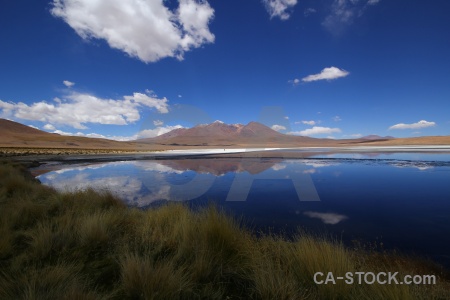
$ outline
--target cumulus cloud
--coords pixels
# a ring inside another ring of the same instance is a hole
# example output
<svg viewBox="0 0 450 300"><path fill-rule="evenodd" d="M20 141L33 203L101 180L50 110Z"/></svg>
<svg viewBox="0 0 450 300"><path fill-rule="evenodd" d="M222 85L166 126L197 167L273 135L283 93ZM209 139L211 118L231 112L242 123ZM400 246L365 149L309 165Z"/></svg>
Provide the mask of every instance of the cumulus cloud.
<svg viewBox="0 0 450 300"><path fill-rule="evenodd" d="M48 103L44 101L34 103L29 105L21 102L15 103L11 102L7 103L0 100L0 109L5 116L13 116L20 119L45 122L47 123L71 126L78 129L86 129L85 124L89 123L119 125L125 125L136 122L140 119L140 111L144 108L154 108L160 113L168 113L168 100L165 98L155 98L154 96L140 93L135 93L131 96L125 96L121 99L116 100L110 99L104 99L88 94L72 92L65 97L64 101L53 103Z"/></svg>
<svg viewBox="0 0 450 300"><path fill-rule="evenodd" d="M309 82L321 80L331 80L348 76L349 72L346 71L332 66L333 67L325 68L318 74L310 75L308 76L303 78L302 81L307 82Z"/></svg>
<svg viewBox="0 0 450 300"><path fill-rule="evenodd" d="M272 129L276 131L286 130L286 127L285 126L274 124L276 125L271 126L271 130Z"/></svg>
<svg viewBox="0 0 450 300"><path fill-rule="evenodd" d="M32 128L40 130L39 129L39 128L33 125L26 125Z"/></svg>
<svg viewBox="0 0 450 300"><path fill-rule="evenodd" d="M64 80L63 83L66 87L70 88L75 85L75 83L67 80Z"/></svg>
<svg viewBox="0 0 450 300"><path fill-rule="evenodd" d="M209 24L214 16L214 10L207 1L189 0L179 0L177 9L172 11L165 4L165 0L95 0L53 0L51 12L53 16L63 19L69 26L73 28L80 37L87 40L92 38L105 40L111 48L118 49L147 63L154 62L166 57L175 57L181 60L185 52L208 43L213 43L216 37L209 31Z"/></svg>
<svg viewBox="0 0 450 300"><path fill-rule="evenodd" d="M332 121L339 122L343 120L339 117L341 116L334 116L332 119L334 120Z"/></svg>
<svg viewBox="0 0 450 300"><path fill-rule="evenodd" d="M263 2L271 18L277 17L281 19L281 20L285 20L289 19L291 12L293 8L297 3L297 0L263 0Z"/></svg>
<svg viewBox="0 0 450 300"><path fill-rule="evenodd" d="M400 123L389 127L389 130L398 129L419 129L423 128L432 127L436 125L436 123L434 122L429 122L425 120L422 120L416 123L408 124Z"/></svg>
<svg viewBox="0 0 450 300"><path fill-rule="evenodd" d="M348 26L349 26L354 22L355 18L361 17L368 8L375 5L381 1L379 0L334 0L332 5L330 14L326 17L322 23L322 26L329 31L332 35L338 36L342 34Z"/></svg>
<svg viewBox="0 0 450 300"><path fill-rule="evenodd" d="M44 129L52 131L56 130L55 126L54 126L51 124L47 124L43 126L43 130Z"/></svg>
<svg viewBox="0 0 450 300"><path fill-rule="evenodd" d="M153 121L153 124L156 126L160 126L164 124L164 122L160 120L157 120Z"/></svg>
<svg viewBox="0 0 450 300"><path fill-rule="evenodd" d="M97 138L107 139L111 140L122 141L126 141L135 140L137 137L137 135L129 136L116 136L106 135L95 133L88 133L78 132L74 133L70 132L67 132L60 130L57 129L51 132L53 133L65 136L76 136L80 137Z"/></svg>
<svg viewBox="0 0 450 300"><path fill-rule="evenodd" d="M306 136L319 135L323 134L327 134L340 133L342 129L336 128L323 127L317 126L313 126L315 127L311 128L301 131L290 132L287 134Z"/></svg>
<svg viewBox="0 0 450 300"><path fill-rule="evenodd" d="M15 106L14 103L9 102L5 102L1 100L0 101L0 108L2 111L2 118L4 118L10 120L8 117L9 114L10 116L10 112L14 109Z"/></svg>
<svg viewBox="0 0 450 300"><path fill-rule="evenodd" d="M153 129L145 129L139 132L137 136L137 139L152 138L169 132L176 129L184 128L183 126L179 125L174 125L176 126L171 126L157 127Z"/></svg>

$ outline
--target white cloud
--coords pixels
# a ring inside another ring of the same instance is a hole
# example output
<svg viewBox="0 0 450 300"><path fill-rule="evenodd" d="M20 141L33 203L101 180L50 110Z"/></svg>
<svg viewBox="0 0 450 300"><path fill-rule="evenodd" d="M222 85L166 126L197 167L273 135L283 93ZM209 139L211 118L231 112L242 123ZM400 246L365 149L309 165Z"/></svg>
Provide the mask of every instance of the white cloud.
<svg viewBox="0 0 450 300"><path fill-rule="evenodd" d="M35 126L31 125L26 125L32 128L40 130L39 129L39 128Z"/></svg>
<svg viewBox="0 0 450 300"><path fill-rule="evenodd" d="M289 117L287 116L285 116L284 119L289 120Z"/></svg>
<svg viewBox="0 0 450 300"><path fill-rule="evenodd" d="M184 128L183 126L179 125L173 126L158 127L154 129L149 129L143 130L138 133L134 135L128 136L118 136L106 135L95 133L89 133L77 132L75 133L71 132L67 132L55 129L52 133L54 133L66 136L76 136L94 138L99 138L120 141L129 141L138 139L149 138L155 137L166 133L171 131L175 129Z"/></svg>
<svg viewBox="0 0 450 300"><path fill-rule="evenodd" d="M166 97L159 99L152 95L148 95L140 93L133 93L133 96L124 96L124 99L148 107L157 109L159 113L168 113L168 105L167 103L168 101Z"/></svg>
<svg viewBox="0 0 450 300"><path fill-rule="evenodd" d="M291 80L290 80L287 82L293 85L294 86L298 85L300 83L300 79L296 79L298 78Z"/></svg>
<svg viewBox="0 0 450 300"><path fill-rule="evenodd" d="M164 124L164 122L160 120L157 120L153 121L153 124L156 126L160 126Z"/></svg>
<svg viewBox="0 0 450 300"><path fill-rule="evenodd" d="M331 80L339 78L348 76L349 72L340 69L332 66L333 67L325 68L320 72L322 73L307 76L302 79L302 81L307 82L309 82L321 80Z"/></svg>
<svg viewBox="0 0 450 300"><path fill-rule="evenodd" d="M359 138L363 136L362 134L351 134L349 135L345 135L345 137L355 138Z"/></svg>
<svg viewBox="0 0 450 300"><path fill-rule="evenodd" d="M78 132L76 133L66 132L59 130L55 130L51 133L54 133L65 136L76 136L80 137L97 138L113 140L120 141L126 141L135 140L137 137L137 135L129 136L112 136L108 135L106 136L101 134L95 133L86 133Z"/></svg>
<svg viewBox="0 0 450 300"><path fill-rule="evenodd" d="M431 127L435 126L437 124L434 122L430 122L423 120L420 121L416 123L408 124L400 123L389 127L389 130L396 129L418 129L422 128Z"/></svg>
<svg viewBox="0 0 450 300"><path fill-rule="evenodd" d="M47 124L43 126L43 130L44 129L53 131L56 130L55 126L54 126L51 124Z"/></svg>
<svg viewBox="0 0 450 300"><path fill-rule="evenodd" d="M154 129L146 129L139 132L137 136L137 139L150 138L158 136L164 134L173 130L176 129L184 128L183 126L179 125L174 125L176 126L172 126L158 127Z"/></svg>
<svg viewBox="0 0 450 300"><path fill-rule="evenodd" d="M314 126L313 128L307 129L302 131L290 132L287 134L306 136L316 135L327 134L340 133L341 131L342 130L338 128L334 128L324 127Z"/></svg>
<svg viewBox="0 0 450 300"><path fill-rule="evenodd" d="M21 102L15 103L8 103L0 100L0 110L2 110L4 115L11 115L20 119L38 121L69 126L79 129L84 129L88 128L83 124L90 123L120 125L125 125L136 122L140 119L140 109L147 108L153 108L162 113L168 113L168 101L165 97L160 99L141 93L135 93L131 96L124 96L123 99L116 100L99 98L92 95L72 92L65 97L65 102L48 103L44 101L34 103L29 105Z"/></svg>
<svg viewBox="0 0 450 300"><path fill-rule="evenodd" d="M75 85L75 83L67 80L64 80L63 83L66 87L70 88Z"/></svg>
<svg viewBox="0 0 450 300"><path fill-rule="evenodd" d="M307 8L306 10L305 8L304 15L306 17L307 17L311 15L312 14L316 13L317 11L316 9L312 8Z"/></svg>
<svg viewBox="0 0 450 300"><path fill-rule="evenodd" d="M8 117L14 109L15 106L14 103L9 102L5 102L1 100L0 101L0 108L2 111L2 115L1 113L2 118L5 118L9 120Z"/></svg>
<svg viewBox="0 0 450 300"><path fill-rule="evenodd" d="M311 218L315 218L320 219L323 223L333 225L337 224L342 221L348 218L347 216L334 213L324 213L307 211L303 214Z"/></svg>
<svg viewBox="0 0 450 300"><path fill-rule="evenodd" d="M55 130L51 133L53 133L66 136L77 136L77 134L68 132L60 131L62 130Z"/></svg>
<svg viewBox="0 0 450 300"><path fill-rule="evenodd" d="M263 0L263 2L271 18L278 17L282 20L286 20L289 19L292 8L297 4L297 0Z"/></svg>
<svg viewBox="0 0 450 300"><path fill-rule="evenodd" d="M307 125L312 126L316 125L316 122L313 120L309 120L311 121L303 120L305 121L295 122L295 124L303 124Z"/></svg>
<svg viewBox="0 0 450 300"><path fill-rule="evenodd" d="M345 30L345 29L353 23L355 19L362 16L368 7L376 5L381 0L334 0L332 5L330 14L326 17L322 24L329 32L336 36L341 35Z"/></svg>
<svg viewBox="0 0 450 300"><path fill-rule="evenodd" d="M276 131L286 130L286 127L284 126L275 124L276 125L274 125L270 128Z"/></svg>
<svg viewBox="0 0 450 300"><path fill-rule="evenodd" d="M172 12L166 5L164 0L81 0L53 0L51 12L54 16L63 19L69 26L73 28L80 37L87 40L93 38L105 40L111 48L122 50L129 55L147 63L154 62L166 57L175 57L182 60L185 52L201 46L206 43L213 43L215 39L208 26L214 16L214 11L207 1L185 0L179 0L178 8Z"/></svg>
<svg viewBox="0 0 450 300"><path fill-rule="evenodd" d="M343 120L338 116L335 116L331 119L333 119L333 121L338 122Z"/></svg>

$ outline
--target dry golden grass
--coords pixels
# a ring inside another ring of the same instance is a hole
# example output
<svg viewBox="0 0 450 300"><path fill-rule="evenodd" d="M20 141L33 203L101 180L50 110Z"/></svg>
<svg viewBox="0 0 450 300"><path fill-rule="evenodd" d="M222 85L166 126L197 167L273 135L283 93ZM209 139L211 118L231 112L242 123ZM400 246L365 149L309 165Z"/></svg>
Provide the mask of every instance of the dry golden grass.
<svg viewBox="0 0 450 300"><path fill-rule="evenodd" d="M195 213L181 205L169 205L146 211L129 208L108 193L98 193L90 190L73 193L59 193L28 178L23 168L4 163L0 168L0 299L372 299L447 299L450 292L449 279L439 268L432 268L430 264L396 255L347 249L340 242L300 233L294 241L288 241L280 237L268 235L257 237L241 227L239 223L213 207ZM317 286L313 281L313 274L319 272L333 272L337 276L354 271L398 271L402 274L435 274L439 276L437 286L361 284L346 285L342 283Z"/></svg>

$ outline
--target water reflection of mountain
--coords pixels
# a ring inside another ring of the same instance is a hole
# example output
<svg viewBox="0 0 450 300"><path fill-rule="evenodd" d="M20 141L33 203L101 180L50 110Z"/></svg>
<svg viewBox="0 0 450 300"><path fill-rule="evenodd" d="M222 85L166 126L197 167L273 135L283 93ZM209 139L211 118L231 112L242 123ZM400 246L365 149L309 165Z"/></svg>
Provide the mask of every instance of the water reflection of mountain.
<svg viewBox="0 0 450 300"><path fill-rule="evenodd" d="M253 175L264 171L274 166L284 160L282 158L270 159L257 159L259 158L250 159L232 158L234 159L226 158L222 159L218 158L207 158L205 159L188 159L166 160L158 160L159 164L172 168L173 170L184 171L190 170L199 173L207 173L220 176L230 172L247 172Z"/></svg>

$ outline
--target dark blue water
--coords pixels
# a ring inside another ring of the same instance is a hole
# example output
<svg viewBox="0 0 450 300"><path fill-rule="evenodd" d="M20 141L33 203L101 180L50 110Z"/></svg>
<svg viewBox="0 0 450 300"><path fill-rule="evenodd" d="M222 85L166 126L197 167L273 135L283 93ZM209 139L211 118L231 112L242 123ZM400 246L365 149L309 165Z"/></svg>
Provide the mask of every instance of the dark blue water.
<svg viewBox="0 0 450 300"><path fill-rule="evenodd" d="M130 205L147 208L169 201L182 201L194 208L201 207L213 202L235 216L243 216L246 225L253 229L290 235L300 227L308 232L319 232L334 235L350 245L353 240L389 249L398 249L405 252L428 256L450 267L450 154L395 154L332 154L306 159L266 159L254 158L176 159L145 161L129 161L91 164L57 165L54 170L38 177L42 183L64 190L84 189L88 187L110 190Z"/></svg>

